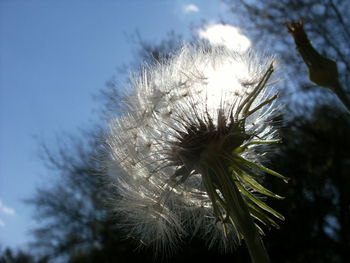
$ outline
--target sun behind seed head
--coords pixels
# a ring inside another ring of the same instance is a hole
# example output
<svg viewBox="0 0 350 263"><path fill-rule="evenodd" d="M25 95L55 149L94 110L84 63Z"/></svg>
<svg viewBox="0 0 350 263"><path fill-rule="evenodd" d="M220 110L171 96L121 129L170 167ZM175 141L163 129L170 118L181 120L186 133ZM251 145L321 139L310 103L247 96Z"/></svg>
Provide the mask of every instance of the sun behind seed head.
<svg viewBox="0 0 350 263"><path fill-rule="evenodd" d="M123 215L121 226L129 236L140 239L142 243L161 249L170 249L179 244L184 236L201 235L206 239L211 238L208 246L220 245L226 249L230 249L234 239L239 241L242 237L239 226L235 220L235 212L228 209L226 205L227 191L223 187L222 178L238 185L252 215L263 224L277 226L273 219L266 215L266 211L276 217L283 218L280 214L252 195L252 191L276 198L280 198L259 184L262 172L269 173L283 179L281 175L262 166L259 162L261 155L255 150L278 141L278 135L273 125L273 119L278 109L276 90L268 84L273 71L274 58L262 57L253 53L238 54L224 48L206 48L185 46L170 59L160 63L145 66L139 75L131 79L135 90L125 98L125 113L110 122L110 133L107 138L109 161L109 176L114 182L118 196L114 201L114 212ZM218 171L211 171L215 166ZM258 223L259 231L263 231Z"/></svg>

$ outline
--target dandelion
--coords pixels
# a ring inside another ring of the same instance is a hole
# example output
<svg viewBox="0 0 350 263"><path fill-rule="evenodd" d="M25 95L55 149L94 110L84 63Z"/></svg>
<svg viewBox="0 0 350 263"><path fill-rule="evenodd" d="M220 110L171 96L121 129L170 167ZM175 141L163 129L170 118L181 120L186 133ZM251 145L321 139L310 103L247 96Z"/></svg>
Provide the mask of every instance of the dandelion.
<svg viewBox="0 0 350 263"><path fill-rule="evenodd" d="M136 237L144 244L152 246L159 251L166 251L175 248L187 236L196 235L208 240L208 247L218 246L225 249L231 249L234 243L244 239L255 262L267 262L268 260L258 233L263 234L262 225L279 227L273 217L283 219L282 215L266 205L262 197L282 198L260 185L265 173L287 180L282 175L265 167L262 163L270 145L280 142L273 122L278 110L276 101L277 95L270 80L274 69L274 59L267 57L262 59L252 53L238 54L223 48L197 48L185 46L171 58L153 65L145 66L139 75L132 77L133 92L125 97L123 114L111 121L107 143L110 156L108 164L108 173L117 188L118 196L113 204L114 209L123 219L122 227L129 236Z"/></svg>

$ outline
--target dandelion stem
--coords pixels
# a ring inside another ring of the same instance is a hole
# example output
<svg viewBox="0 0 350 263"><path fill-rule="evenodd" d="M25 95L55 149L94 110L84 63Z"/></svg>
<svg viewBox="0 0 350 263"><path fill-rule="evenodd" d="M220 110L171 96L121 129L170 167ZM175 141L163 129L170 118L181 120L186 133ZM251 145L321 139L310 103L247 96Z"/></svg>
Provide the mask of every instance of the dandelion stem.
<svg viewBox="0 0 350 263"><path fill-rule="evenodd" d="M266 263L270 262L269 257L259 234L250 214L247 205L237 187L236 184L230 184L231 188L230 191L230 195L229 199L232 199L228 203L229 207L234 211L239 211L238 220L239 224L246 244L248 248L249 253L253 263ZM236 198L236 201L233 201L232 198Z"/></svg>
<svg viewBox="0 0 350 263"><path fill-rule="evenodd" d="M246 244L253 263L269 263L270 261L266 250L251 216L248 209L248 206L237 186L230 170L223 164L221 160L211 160L210 165L210 169L207 170L207 173L203 173L206 182L215 185L215 187L221 194L225 203L226 212L235 224L235 228L237 228L237 232L242 234Z"/></svg>

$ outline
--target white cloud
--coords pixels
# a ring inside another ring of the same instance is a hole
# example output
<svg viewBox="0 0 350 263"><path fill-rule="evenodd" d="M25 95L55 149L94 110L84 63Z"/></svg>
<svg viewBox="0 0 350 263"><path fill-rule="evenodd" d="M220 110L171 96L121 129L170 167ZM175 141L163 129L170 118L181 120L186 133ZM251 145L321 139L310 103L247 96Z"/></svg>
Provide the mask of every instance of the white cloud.
<svg viewBox="0 0 350 263"><path fill-rule="evenodd" d="M5 206L1 200L0 201L0 212L4 214L10 215L14 215L15 214L15 210L11 208L6 206L6 204ZM1 226L1 221L0 224Z"/></svg>
<svg viewBox="0 0 350 263"><path fill-rule="evenodd" d="M195 13L199 12L199 10L198 6L197 6L193 4L190 4L183 6L183 12L186 13L193 13L191 12Z"/></svg>
<svg viewBox="0 0 350 263"><path fill-rule="evenodd" d="M4 221L0 219L0 228L3 227L5 227L5 225Z"/></svg>
<svg viewBox="0 0 350 263"><path fill-rule="evenodd" d="M245 35L241 34L239 29L235 27L230 25L218 24L212 24L198 30L197 32L200 38L208 40L211 45L216 46L221 45L238 52L243 52L247 50L251 45L251 41Z"/></svg>

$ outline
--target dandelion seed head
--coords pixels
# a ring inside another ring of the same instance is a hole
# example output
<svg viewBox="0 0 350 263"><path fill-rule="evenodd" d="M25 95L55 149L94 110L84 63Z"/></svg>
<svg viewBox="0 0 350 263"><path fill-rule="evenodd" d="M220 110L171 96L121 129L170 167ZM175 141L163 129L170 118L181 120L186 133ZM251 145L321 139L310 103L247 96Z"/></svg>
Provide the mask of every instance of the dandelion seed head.
<svg viewBox="0 0 350 263"><path fill-rule="evenodd" d="M109 176L114 179L119 197L114 201L115 212L124 215L123 226L130 235L137 237L144 243L160 249L176 247L183 237L193 234L199 235L209 240L208 247L219 245L225 248L232 248L233 240L240 240L235 223L223 218L231 218L222 205L217 205L213 199L226 200L219 188L210 192L209 186L218 184L215 173L222 173L233 160L232 153L239 148L238 155L252 161L259 163L258 144L248 144L256 140L276 140L277 133L271 124L277 108L273 97L276 92L267 82L273 70L274 59L270 57L261 57L252 53L238 54L223 48L214 48L208 49L185 46L170 59L153 65L144 66L139 75L134 75L131 81L134 90L125 100L125 112L110 123L110 132L107 139L108 151L110 155L109 167ZM218 159L222 160L218 170L223 171L212 171L212 161ZM249 169L238 163L237 167L243 167L242 174L249 173ZM204 174L214 173L214 176L206 177L210 184L204 182ZM249 190L249 185L241 184Z"/></svg>

